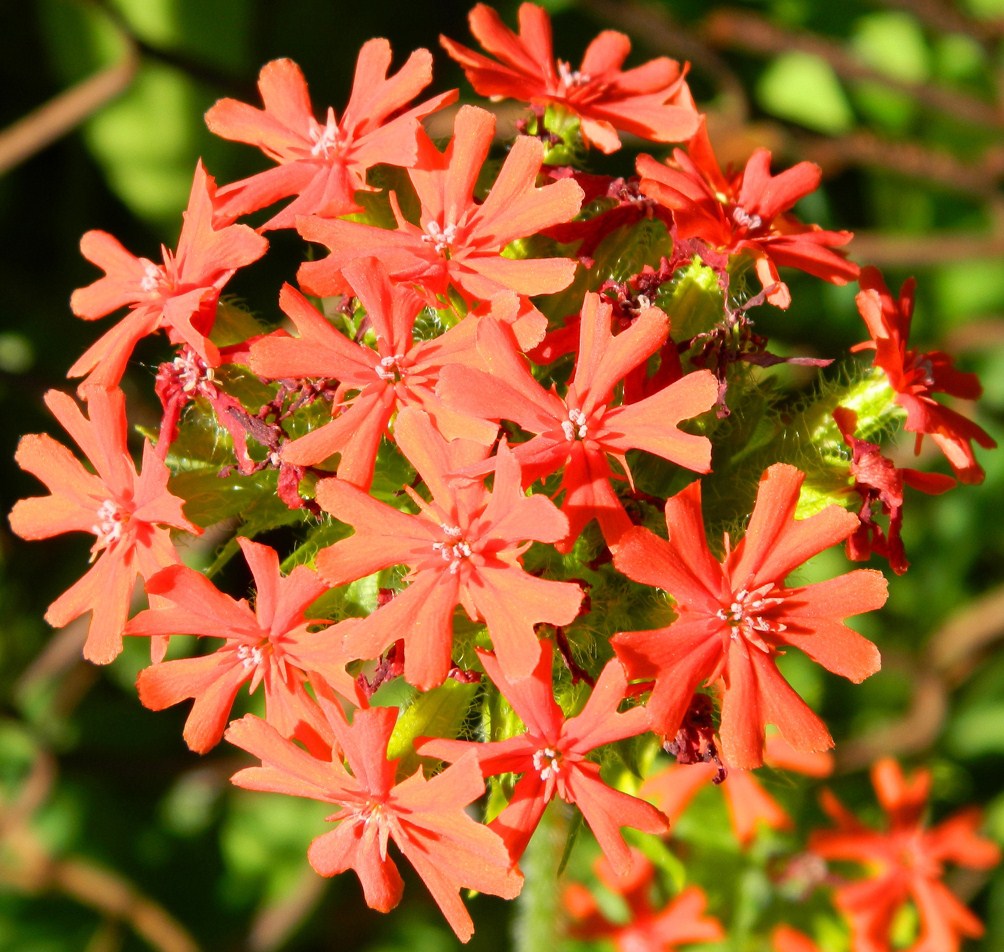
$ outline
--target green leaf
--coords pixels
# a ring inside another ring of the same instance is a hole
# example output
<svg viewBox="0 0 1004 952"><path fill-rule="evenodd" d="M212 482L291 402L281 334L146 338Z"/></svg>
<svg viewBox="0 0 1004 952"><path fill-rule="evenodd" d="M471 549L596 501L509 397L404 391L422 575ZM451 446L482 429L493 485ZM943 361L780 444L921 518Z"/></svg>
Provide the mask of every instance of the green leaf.
<svg viewBox="0 0 1004 952"><path fill-rule="evenodd" d="M792 51L780 55L769 65L760 78L756 91L758 99L763 108L777 116L800 124L810 129L834 135L848 132L854 126L854 116L846 96L837 77L830 66L820 58L803 52Z"/></svg>
<svg viewBox="0 0 1004 952"><path fill-rule="evenodd" d="M449 678L439 687L420 695L399 717L388 744L388 759L400 759L402 772L406 775L413 773L419 758L414 751L414 741L421 736L455 738L460 731L471 703L479 688L478 683L463 683Z"/></svg>

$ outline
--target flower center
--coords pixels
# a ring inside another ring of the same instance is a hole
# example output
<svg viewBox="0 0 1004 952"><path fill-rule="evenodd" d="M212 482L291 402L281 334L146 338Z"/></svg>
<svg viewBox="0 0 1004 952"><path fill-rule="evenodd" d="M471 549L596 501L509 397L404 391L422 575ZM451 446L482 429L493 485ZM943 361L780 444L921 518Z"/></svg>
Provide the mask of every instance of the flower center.
<svg viewBox="0 0 1004 952"><path fill-rule="evenodd" d="M263 652L260 646L254 646L243 644L237 648L236 654L241 663L242 667L247 671L259 666L263 659Z"/></svg>
<svg viewBox="0 0 1004 952"><path fill-rule="evenodd" d="M571 408L568 412L568 419L561 422L561 427L567 441L581 440L585 439L588 433L585 414L579 409Z"/></svg>
<svg viewBox="0 0 1004 952"><path fill-rule="evenodd" d="M204 384L211 384L214 379L214 372L196 352L186 345L172 363L172 374L184 393L191 394L202 389Z"/></svg>
<svg viewBox="0 0 1004 952"><path fill-rule="evenodd" d="M449 570L451 574L455 574L459 571L463 560L471 556L472 550L470 546L462 537L462 530L457 526L450 526L442 523L442 528L449 540L433 543L432 549L438 552L443 560L449 564Z"/></svg>
<svg viewBox="0 0 1004 952"><path fill-rule="evenodd" d="M438 222L434 221L427 225L421 239L424 243L431 244L436 253L448 257L452 249L452 243L456 240L457 226L451 223L442 228Z"/></svg>
<svg viewBox="0 0 1004 952"><path fill-rule="evenodd" d="M314 144L311 149L311 155L315 157L328 158L331 152L335 150L339 143L338 130L333 109L329 106L325 125L322 127L311 117L310 137Z"/></svg>
<svg viewBox="0 0 1004 952"><path fill-rule="evenodd" d="M144 293L153 294L160 292L167 284L167 276L164 269L151 261L145 259L144 274L139 283L139 287Z"/></svg>
<svg viewBox="0 0 1004 952"><path fill-rule="evenodd" d="M588 74L577 70L573 70L568 62L559 59L557 62L557 69L560 80L565 90L583 86L591 82L593 78Z"/></svg>
<svg viewBox="0 0 1004 952"><path fill-rule="evenodd" d="M546 781L561 772L562 757L560 752L550 747L544 747L534 752L532 762L534 769L538 772L541 779Z"/></svg>
<svg viewBox="0 0 1004 952"><path fill-rule="evenodd" d="M759 215L750 213L740 205L736 205L732 210L731 216L733 221L738 227L751 231L756 231L763 227L763 220Z"/></svg>
<svg viewBox="0 0 1004 952"><path fill-rule="evenodd" d="M737 639L741 637L766 653L770 653L772 649L761 635L769 633L779 633L786 630L786 625L772 620L764 616L783 603L783 597L767 595L774 587L773 583L768 583L753 590L741 589L733 595L733 600L728 608L722 607L716 613L717 618L729 624L732 629L732 638Z"/></svg>
<svg viewBox="0 0 1004 952"><path fill-rule="evenodd" d="M90 529L96 536L96 540L91 550L92 559L101 551L117 543L122 537L125 526L129 519L129 512L120 506L114 501L109 499L104 501L98 508L96 513L97 521Z"/></svg>
<svg viewBox="0 0 1004 952"><path fill-rule="evenodd" d="M384 380L395 382L399 382L402 378L404 374L399 362L404 358L404 354L393 354L395 355L383 357L375 368L375 371L378 377Z"/></svg>

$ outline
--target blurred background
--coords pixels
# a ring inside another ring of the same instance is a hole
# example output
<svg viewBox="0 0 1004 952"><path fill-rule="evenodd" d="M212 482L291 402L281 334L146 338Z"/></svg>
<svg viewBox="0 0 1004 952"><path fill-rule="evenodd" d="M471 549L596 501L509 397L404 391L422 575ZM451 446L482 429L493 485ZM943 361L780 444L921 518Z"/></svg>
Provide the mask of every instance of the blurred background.
<svg viewBox="0 0 1004 952"><path fill-rule="evenodd" d="M13 538L0 522L0 952L130 952L134 950L437 950L456 943L415 882L393 916L366 911L353 875L324 882L308 868L303 851L321 826L324 807L233 790L227 778L245 759L226 748L199 759L180 739L186 708L155 714L140 707L133 686L144 652L131 648L107 670L81 662L82 627L52 633L41 618L47 605L81 574L89 544L75 538L30 545ZM557 55L574 63L600 28L622 29L635 42L632 66L661 53L691 62L691 84L723 161L743 162L756 145L773 149L775 171L807 158L824 166L824 187L798 208L803 219L855 231L854 258L881 267L891 288L911 274L920 282L913 341L925 349L944 349L981 377L986 393L973 413L1000 443L1004 424L1004 0L657 0L643 5L617 0L551 1ZM470 45L466 2L349 4L334 0L5 0L0 3L0 468L1 510L41 488L11 462L20 433L48 431L63 439L41 404L46 389L66 386L65 370L102 329L71 316L68 295L99 275L78 253L79 236L90 227L108 230L136 254L156 258L160 243L174 244L197 157L222 184L267 167L256 151L210 137L201 115L221 95L259 104L255 84L260 65L282 55L301 63L318 113L345 104L358 48L370 36L388 36L401 62L417 46L437 52L436 92L464 83L437 45L440 32ZM850 804L869 800L863 767L882 752L934 766L936 818L975 802L987 809L987 830L1003 842L1004 638L1004 453L980 453L987 481L935 500L909 495L904 536L913 568L894 582L888 607L865 631L884 651L883 672L853 688L805 671L799 684L838 738L838 788ZM757 326L779 339L810 340L818 355L834 356L865 336L849 289L788 276L795 302L788 313L764 313ZM952 880L988 924L982 952L1004 950L1004 874ZM236 290L273 320L276 279L294 273L297 243L277 235L274 269ZM151 378L164 344L144 344L127 386L138 423L156 421ZM481 897L474 905L476 949L505 949L510 909ZM707 886L719 917L759 916L770 902L758 893L732 899L739 874ZM732 862L753 883L770 879L769 849ZM802 824L819 820L812 795L797 794L775 781ZM496 4L514 26L516 3ZM616 159L631 173L630 147ZM925 467L945 468L925 453Z"/></svg>

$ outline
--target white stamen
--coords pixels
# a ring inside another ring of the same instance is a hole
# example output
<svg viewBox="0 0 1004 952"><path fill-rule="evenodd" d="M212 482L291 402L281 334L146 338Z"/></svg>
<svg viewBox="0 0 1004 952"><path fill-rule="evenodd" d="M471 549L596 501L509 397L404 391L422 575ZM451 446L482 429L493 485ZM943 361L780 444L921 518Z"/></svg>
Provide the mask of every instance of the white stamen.
<svg viewBox="0 0 1004 952"><path fill-rule="evenodd" d="M261 648L257 646L240 645L237 650L237 657L241 660L242 666L245 670L249 670L260 665L263 659L263 653Z"/></svg>
<svg viewBox="0 0 1004 952"><path fill-rule="evenodd" d="M753 591L742 589L734 593L732 602L728 609L722 607L715 613L718 619L729 624L732 629L732 638L736 640L742 638L764 651L770 653L770 647L758 633L780 633L786 630L787 625L762 617L765 613L783 603L783 597L770 597L766 594L775 587L770 582Z"/></svg>
<svg viewBox="0 0 1004 952"><path fill-rule="evenodd" d="M539 774L542 780L547 780L561 772L561 756L559 752L549 747L545 747L534 752L532 759L532 763L534 768Z"/></svg>
<svg viewBox="0 0 1004 952"><path fill-rule="evenodd" d="M444 254L450 251L452 244L456 239L456 233L457 229L455 224L447 224L444 229L438 222L433 221L426 226L425 233L420 237L423 242L432 244L437 254Z"/></svg>
<svg viewBox="0 0 1004 952"><path fill-rule="evenodd" d="M375 369L377 376L384 380L395 381L400 380L403 374L398 362L403 359L404 354L394 354L396 355L383 357Z"/></svg>
<svg viewBox="0 0 1004 952"><path fill-rule="evenodd" d="M214 379L214 370L206 365L205 361L195 352L186 346L181 354L174 359L173 365L184 392L191 394L202 388L203 384L211 383Z"/></svg>
<svg viewBox="0 0 1004 952"><path fill-rule="evenodd" d="M585 414L581 410L572 408L568 412L568 420L562 421L561 427L565 436L566 440L571 441L578 439L585 439L588 433Z"/></svg>
<svg viewBox="0 0 1004 952"><path fill-rule="evenodd" d="M432 549L438 552L443 560L450 563L449 570L451 574L455 574L460 570L461 561L472 554L472 550L469 544L461 539L462 531L459 527L443 524L442 529L449 538L461 540L451 544L447 542L439 542L433 543Z"/></svg>
<svg viewBox="0 0 1004 952"><path fill-rule="evenodd" d="M572 70L570 64L562 60L557 60L557 66L559 77L564 88L568 89L587 84L591 81L591 75L576 70Z"/></svg>
<svg viewBox="0 0 1004 952"><path fill-rule="evenodd" d="M98 508L96 513L98 521L90 528L97 538L92 549L92 555L122 539L124 525L128 519L128 513L111 499L104 501Z"/></svg>
<svg viewBox="0 0 1004 952"><path fill-rule="evenodd" d="M747 230L754 231L762 227L763 221L759 215L749 213L741 206L738 205L733 208L732 215L733 220L737 226L746 228Z"/></svg>
<svg viewBox="0 0 1004 952"><path fill-rule="evenodd" d="M328 109L326 123L324 127L318 125L315 120L311 120L310 136L314 143L311 149L311 156L327 158L332 150L338 146L338 130L333 110L330 106Z"/></svg>
<svg viewBox="0 0 1004 952"><path fill-rule="evenodd" d="M147 261L144 267L144 275L140 282L140 289L146 293L154 293L159 290L165 278L164 270L153 262Z"/></svg>

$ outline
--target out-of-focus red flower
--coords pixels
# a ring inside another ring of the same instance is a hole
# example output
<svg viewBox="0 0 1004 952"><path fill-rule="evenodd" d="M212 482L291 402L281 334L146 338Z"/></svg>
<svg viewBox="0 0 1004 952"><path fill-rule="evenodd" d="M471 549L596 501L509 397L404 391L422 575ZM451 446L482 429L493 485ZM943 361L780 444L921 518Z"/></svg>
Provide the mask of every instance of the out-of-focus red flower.
<svg viewBox="0 0 1004 952"><path fill-rule="evenodd" d="M788 829L792 826L791 818L775 798L771 796L751 771L732 769L723 777L720 769L715 763L671 764L645 780L639 792L668 816L671 824L682 814L700 789L710 784L717 784L724 796L727 810L734 834L742 847L752 844L760 827L777 830ZM807 752L794 750L780 735L772 735L766 739L763 762L768 766L816 777L826 777L832 770L832 756L825 752Z"/></svg>
<svg viewBox="0 0 1004 952"><path fill-rule="evenodd" d="M563 902L572 920L571 935L578 940L610 940L618 952L674 952L680 944L715 942L725 938L725 933L717 919L705 915L707 898L699 886L689 886L666 903L655 901L655 867L640 851L631 847L632 864L628 872L618 873L604 855L599 858L593 868L602 885L622 898L628 910L628 919L625 923L610 922L594 895L583 883L571 883L563 892Z"/></svg>
<svg viewBox="0 0 1004 952"><path fill-rule="evenodd" d="M912 903L920 918L919 934L905 952L958 952L963 937L977 938L984 932L981 922L941 881L946 863L986 870L1000 862L1000 848L976 833L982 817L978 808L965 809L930 829L923 822L933 778L929 770L919 770L906 779L898 763L889 757L874 763L871 774L876 794L889 819L885 829L869 828L849 812L830 791L824 791L822 805L837 827L813 833L809 849L826 860L856 863L866 867L865 876L835 889L835 904L848 917L853 933L853 952L886 952L890 947L890 929L899 909Z"/></svg>

